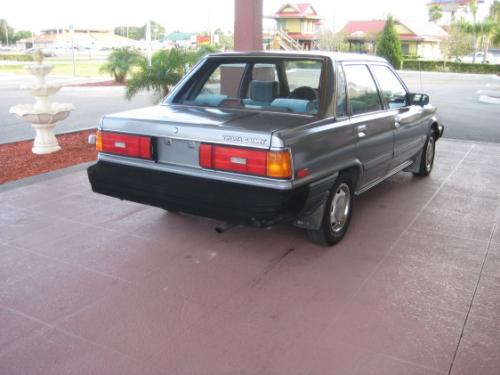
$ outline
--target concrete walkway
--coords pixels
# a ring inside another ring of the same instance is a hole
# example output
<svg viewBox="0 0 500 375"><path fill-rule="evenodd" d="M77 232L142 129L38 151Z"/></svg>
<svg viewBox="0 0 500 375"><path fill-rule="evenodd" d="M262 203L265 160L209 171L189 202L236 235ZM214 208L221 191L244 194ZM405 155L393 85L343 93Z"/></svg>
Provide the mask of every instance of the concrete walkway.
<svg viewBox="0 0 500 375"><path fill-rule="evenodd" d="M358 198L349 234L341 244L328 250L309 244L303 231L283 226L267 230L237 227L221 235L214 233L214 221L159 210L92 194L83 170L0 193L0 374L348 374L461 374L468 375L499 374L500 362L500 145L440 140L434 173L424 180L403 172Z"/></svg>

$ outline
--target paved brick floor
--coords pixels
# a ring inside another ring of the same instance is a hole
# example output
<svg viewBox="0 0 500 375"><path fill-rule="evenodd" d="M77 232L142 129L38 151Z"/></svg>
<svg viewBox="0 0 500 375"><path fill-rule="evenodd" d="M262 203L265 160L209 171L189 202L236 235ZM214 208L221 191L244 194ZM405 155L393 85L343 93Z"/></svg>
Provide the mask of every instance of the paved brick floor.
<svg viewBox="0 0 500 375"><path fill-rule="evenodd" d="M439 141L435 171L424 180L402 173L358 198L349 234L339 246L327 250L310 245L303 231L285 226L267 230L237 227L221 235L214 233L215 222L124 202L91 193L83 170L0 193L0 374L444 374L500 374L500 145Z"/></svg>

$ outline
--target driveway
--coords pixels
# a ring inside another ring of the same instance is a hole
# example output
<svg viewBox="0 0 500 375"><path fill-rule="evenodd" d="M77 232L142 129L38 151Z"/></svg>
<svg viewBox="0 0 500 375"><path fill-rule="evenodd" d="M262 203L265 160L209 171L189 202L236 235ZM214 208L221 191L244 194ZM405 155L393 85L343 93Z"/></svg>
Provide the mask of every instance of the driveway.
<svg viewBox="0 0 500 375"><path fill-rule="evenodd" d="M487 104L479 101L480 94L485 91L489 92L496 91L500 97L500 78L492 75L448 73L424 72L413 72L401 71L400 73L411 91L427 93L430 97L431 103L437 107L440 120L445 124L446 128L444 136L447 138L500 143L500 104Z"/></svg>
<svg viewBox="0 0 500 375"><path fill-rule="evenodd" d="M341 245L327 249L310 245L303 230L281 226L268 230L238 227L217 235L213 221L121 201L91 193L84 170L0 192L0 374L314 374L497 374L500 367L500 199L500 145L440 140L434 173L428 178L416 178L409 174L399 174L358 198L350 230Z"/></svg>
<svg viewBox="0 0 500 375"><path fill-rule="evenodd" d="M57 134L79 130L97 128L102 115L152 105L151 95L147 93L141 93L129 101L124 97L124 87L78 87L64 86L59 93L49 99L53 102L66 102L73 103L76 108L67 119L57 125L55 129ZM22 121L14 115L9 113L9 108L18 104L34 103L35 99L26 92L20 90L18 86L30 84L32 78L20 75L0 75L0 144L35 138L35 132L30 125ZM58 82L62 84L67 84L86 81L83 79L75 79L71 77L48 77L49 82Z"/></svg>

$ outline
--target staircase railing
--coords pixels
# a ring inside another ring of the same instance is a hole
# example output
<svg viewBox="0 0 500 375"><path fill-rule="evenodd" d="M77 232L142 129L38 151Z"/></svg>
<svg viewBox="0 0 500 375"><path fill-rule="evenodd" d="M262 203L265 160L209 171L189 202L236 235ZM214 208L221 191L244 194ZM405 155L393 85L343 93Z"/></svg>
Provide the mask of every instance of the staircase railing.
<svg viewBox="0 0 500 375"><path fill-rule="evenodd" d="M276 33L276 38L277 36L280 40L280 47L284 49L285 50L302 50L303 48L300 44L299 42L292 38L285 32L281 30L277 30Z"/></svg>

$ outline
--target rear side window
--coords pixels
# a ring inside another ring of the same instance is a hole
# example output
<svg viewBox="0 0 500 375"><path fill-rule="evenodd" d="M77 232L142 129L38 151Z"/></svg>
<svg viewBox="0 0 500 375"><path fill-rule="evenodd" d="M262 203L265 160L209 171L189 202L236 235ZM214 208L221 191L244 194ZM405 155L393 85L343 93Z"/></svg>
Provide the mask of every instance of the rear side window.
<svg viewBox="0 0 500 375"><path fill-rule="evenodd" d="M346 77L348 90L349 100L352 115L353 115L377 111L382 109L380 98L377 89L376 85L366 65L345 65L344 69Z"/></svg>
<svg viewBox="0 0 500 375"><path fill-rule="evenodd" d="M346 84L345 75L343 69L339 64L338 68L337 81L337 91L336 112L336 116L339 117L347 116L347 105L346 88Z"/></svg>
<svg viewBox="0 0 500 375"><path fill-rule="evenodd" d="M386 102L390 109L394 109L399 108L406 106L406 91L404 87L396 76L390 68L386 66L379 65L375 65L371 67L374 74L377 80L382 91L382 94Z"/></svg>

